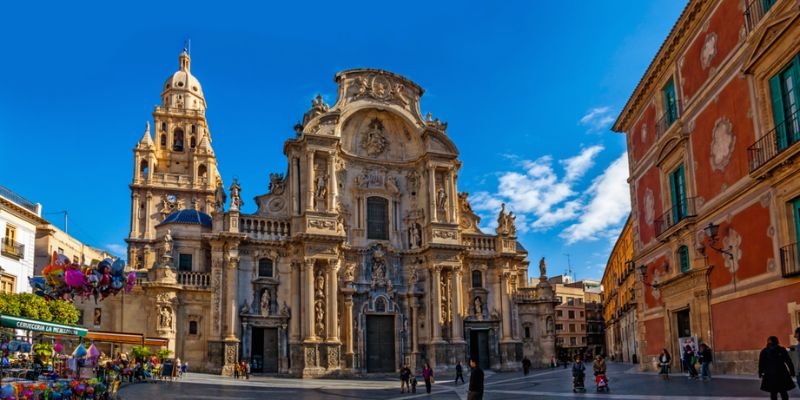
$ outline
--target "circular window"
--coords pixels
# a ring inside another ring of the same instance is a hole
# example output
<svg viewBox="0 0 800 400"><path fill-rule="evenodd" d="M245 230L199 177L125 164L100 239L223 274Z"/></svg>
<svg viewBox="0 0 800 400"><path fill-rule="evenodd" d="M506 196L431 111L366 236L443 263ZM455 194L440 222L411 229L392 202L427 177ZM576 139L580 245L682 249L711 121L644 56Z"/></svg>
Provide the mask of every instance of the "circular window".
<svg viewBox="0 0 800 400"><path fill-rule="evenodd" d="M170 87L170 84L166 84L165 87L167 89L171 88Z"/></svg>
<svg viewBox="0 0 800 400"><path fill-rule="evenodd" d="M193 85L192 90L197 91L198 91L198 89L195 85L194 87Z"/></svg>
<svg viewBox="0 0 800 400"><path fill-rule="evenodd" d="M184 83L183 82L179 82L176 84L180 87L183 87L184 85Z"/></svg>

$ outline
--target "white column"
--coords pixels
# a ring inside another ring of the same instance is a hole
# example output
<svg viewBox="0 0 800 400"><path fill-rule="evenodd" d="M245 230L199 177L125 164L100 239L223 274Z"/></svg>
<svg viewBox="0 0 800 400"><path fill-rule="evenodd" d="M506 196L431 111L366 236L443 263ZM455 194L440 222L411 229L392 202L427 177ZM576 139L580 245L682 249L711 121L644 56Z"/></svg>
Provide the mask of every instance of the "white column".
<svg viewBox="0 0 800 400"><path fill-rule="evenodd" d="M238 257L231 257L225 269L226 292L225 295L226 300L228 317L227 320L226 339L236 339L235 331L237 323L237 302L236 298L237 288L237 277Z"/></svg>
<svg viewBox="0 0 800 400"><path fill-rule="evenodd" d="M314 326L315 324L314 289L314 259L305 260L303 276L302 288L301 292L305 294L304 299L304 305L299 315L305 315L306 327L305 341L316 341L317 339Z"/></svg>
<svg viewBox="0 0 800 400"><path fill-rule="evenodd" d="M138 192L134 192L132 195L131 216L131 227L130 236L133 238L137 238L139 234L139 225L140 227L139 218L140 203L139 199L140 197Z"/></svg>
<svg viewBox="0 0 800 400"><path fill-rule="evenodd" d="M432 324L433 328L433 342L442 342L441 329L442 326L441 321L441 291L440 287L441 283L441 266L434 266L431 272L432 277L431 281L432 287L432 297L431 301L433 310L431 314L433 318Z"/></svg>
<svg viewBox="0 0 800 400"><path fill-rule="evenodd" d="M332 212L336 211L336 204L335 200L337 191L337 184L335 170L334 155L331 151L328 156L328 176L329 174L328 183L328 211Z"/></svg>
<svg viewBox="0 0 800 400"><path fill-rule="evenodd" d="M509 297L508 295L507 286L508 273L499 273L500 283L501 303L502 311L502 341L509 341L512 339L511 334L511 318Z"/></svg>
<svg viewBox="0 0 800 400"><path fill-rule="evenodd" d="M450 194L450 208L451 218L449 219L450 223L456 223L457 211L457 201L458 197L456 183L456 171L454 167L450 172L449 178Z"/></svg>
<svg viewBox="0 0 800 400"><path fill-rule="evenodd" d="M462 341L464 336L463 331L462 315L461 314L463 308L462 305L462 268L458 267L453 270L453 297L452 302L453 324L453 340L457 342Z"/></svg>
<svg viewBox="0 0 800 400"><path fill-rule="evenodd" d="M431 221L439 221L440 217L437 212L436 201L436 195L437 197L435 182L435 168L430 164L428 165L429 177L429 203L430 209Z"/></svg>
<svg viewBox="0 0 800 400"><path fill-rule="evenodd" d="M305 209L308 210L314 210L314 153L310 151L307 154L307 203Z"/></svg>
<svg viewBox="0 0 800 400"><path fill-rule="evenodd" d="M332 342L339 342L338 325L338 288L337 273L339 265L338 261L330 261L328 268L327 302L327 341Z"/></svg>

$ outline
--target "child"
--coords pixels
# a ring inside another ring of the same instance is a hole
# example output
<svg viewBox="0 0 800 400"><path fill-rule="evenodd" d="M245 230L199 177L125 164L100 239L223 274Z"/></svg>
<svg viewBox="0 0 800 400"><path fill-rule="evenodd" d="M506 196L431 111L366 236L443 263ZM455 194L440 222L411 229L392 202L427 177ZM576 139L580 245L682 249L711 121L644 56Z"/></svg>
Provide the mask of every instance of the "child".
<svg viewBox="0 0 800 400"><path fill-rule="evenodd" d="M412 393L416 393L416 391L417 381L416 376L412 376L411 379L410 383L411 385L411 391Z"/></svg>

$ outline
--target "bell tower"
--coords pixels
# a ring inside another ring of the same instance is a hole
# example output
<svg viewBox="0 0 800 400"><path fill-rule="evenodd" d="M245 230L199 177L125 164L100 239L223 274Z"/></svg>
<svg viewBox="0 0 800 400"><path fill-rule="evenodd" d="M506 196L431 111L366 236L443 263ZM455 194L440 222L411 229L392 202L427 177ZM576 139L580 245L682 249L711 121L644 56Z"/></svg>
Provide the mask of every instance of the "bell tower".
<svg viewBox="0 0 800 400"><path fill-rule="evenodd" d="M214 211L214 190L222 181L217 168L217 163L211 144L211 136L205 116L206 104L200 83L190 72L191 58L185 48L179 57L179 70L170 76L163 85L161 94L162 104L154 108L152 129L148 121L144 134L134 148L134 166L133 181L129 186L131 190L131 227L128 239L128 261L134 269L150 268L157 259L156 228L171 212L186 209L191 209L208 214Z"/></svg>

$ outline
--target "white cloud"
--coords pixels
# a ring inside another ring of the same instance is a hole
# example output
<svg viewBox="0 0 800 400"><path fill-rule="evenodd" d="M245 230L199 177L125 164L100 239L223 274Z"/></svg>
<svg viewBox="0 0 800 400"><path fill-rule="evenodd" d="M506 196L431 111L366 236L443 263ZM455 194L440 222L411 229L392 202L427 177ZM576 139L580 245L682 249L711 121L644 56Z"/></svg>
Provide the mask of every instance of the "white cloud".
<svg viewBox="0 0 800 400"><path fill-rule="evenodd" d="M584 240L594 240L600 237L611 237L618 233L619 225L630 211L630 194L627 179L629 174L627 153L623 153L620 157L611 163L601 175L595 178L585 194L591 199L582 211L581 215L576 223L569 226L559 235L566 239L569 244Z"/></svg>
<svg viewBox="0 0 800 400"><path fill-rule="evenodd" d="M103 247L107 250L114 255L124 258L127 257L127 247L123 245L114 243L110 244L107 244Z"/></svg>
<svg viewBox="0 0 800 400"><path fill-rule="evenodd" d="M589 128L589 131L600 131L605 129L611 125L614 121L614 117L611 112L611 108L607 106L593 108L579 120L580 124Z"/></svg>
<svg viewBox="0 0 800 400"><path fill-rule="evenodd" d="M595 145L582 150L579 155L560 161L560 162L564 167L566 171L565 181L570 182L574 181L582 177L594 164L595 157L599 152L603 150L603 146L599 145Z"/></svg>

